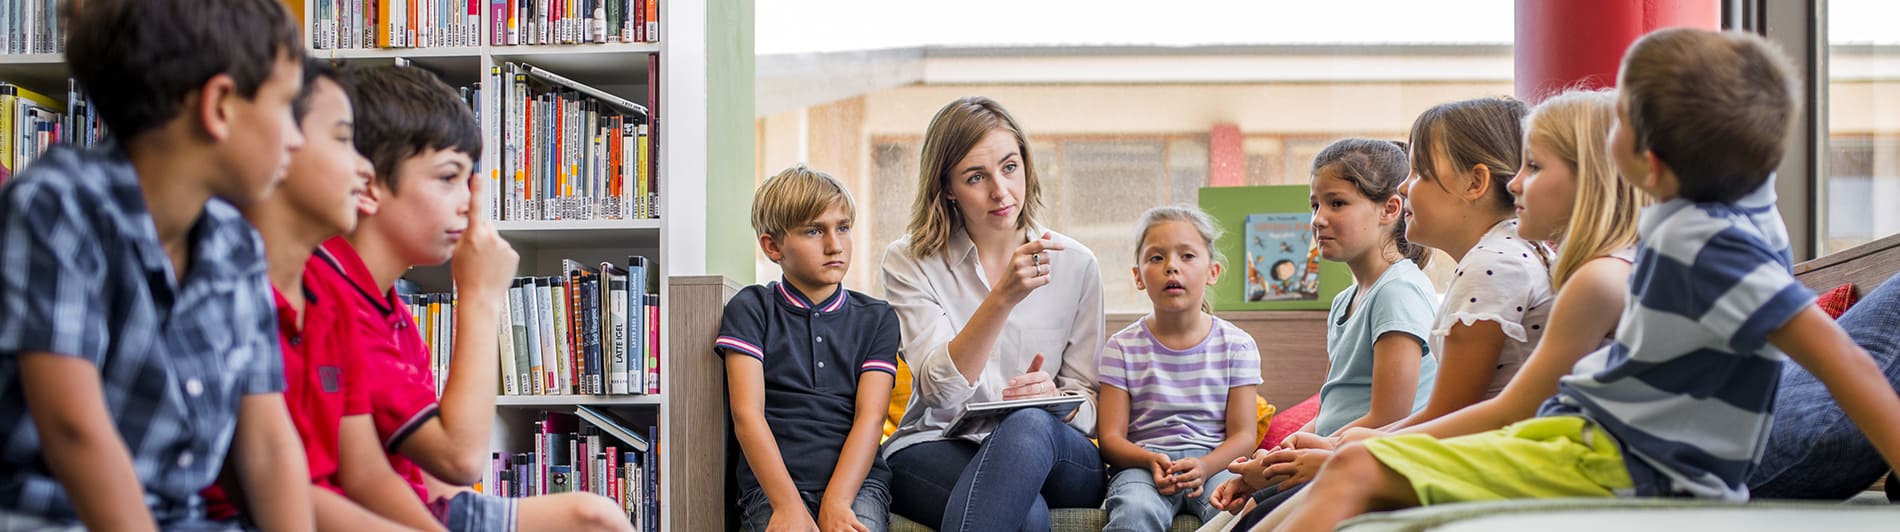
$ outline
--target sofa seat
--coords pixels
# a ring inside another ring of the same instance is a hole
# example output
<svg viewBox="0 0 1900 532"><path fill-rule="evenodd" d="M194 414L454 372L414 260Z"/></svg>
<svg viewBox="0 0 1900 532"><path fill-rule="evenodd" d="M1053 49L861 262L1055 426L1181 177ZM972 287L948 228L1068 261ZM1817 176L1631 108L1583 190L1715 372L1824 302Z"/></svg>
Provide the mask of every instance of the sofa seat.
<svg viewBox="0 0 1900 532"><path fill-rule="evenodd" d="M1051 510L1052 532L1100 532L1107 524L1107 514L1104 509L1061 508ZM889 532L936 532L931 528L911 521L898 514L892 513ZM1168 532L1192 532L1201 526L1201 520L1195 517L1178 514Z"/></svg>

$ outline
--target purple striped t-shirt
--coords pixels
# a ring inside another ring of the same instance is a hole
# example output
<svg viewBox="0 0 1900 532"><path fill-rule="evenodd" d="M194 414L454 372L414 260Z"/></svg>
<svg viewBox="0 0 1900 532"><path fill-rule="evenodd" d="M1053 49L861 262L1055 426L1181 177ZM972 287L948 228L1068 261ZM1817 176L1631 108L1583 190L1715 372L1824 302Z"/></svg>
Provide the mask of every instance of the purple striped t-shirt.
<svg viewBox="0 0 1900 532"><path fill-rule="evenodd" d="M1225 439L1225 402L1231 388L1261 384L1260 357L1255 342L1246 332L1217 316L1208 334L1199 345L1177 352L1161 344L1147 327L1147 316L1115 334L1107 341L1101 360L1099 379L1101 384L1124 389L1130 396L1128 440L1144 448L1174 450L1216 447Z"/></svg>

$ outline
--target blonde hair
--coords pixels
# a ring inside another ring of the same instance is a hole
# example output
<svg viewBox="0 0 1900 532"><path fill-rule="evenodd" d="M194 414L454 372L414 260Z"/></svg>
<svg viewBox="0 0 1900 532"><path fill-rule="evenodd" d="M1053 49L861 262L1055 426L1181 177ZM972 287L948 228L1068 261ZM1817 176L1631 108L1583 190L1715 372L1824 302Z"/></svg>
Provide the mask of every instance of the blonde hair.
<svg viewBox="0 0 1900 532"><path fill-rule="evenodd" d="M849 219L855 219L855 202L843 183L829 174L811 169L800 162L765 180L755 193L751 208L751 224L756 234L770 235L775 239L782 239L788 230L813 221L830 209L842 206Z"/></svg>
<svg viewBox="0 0 1900 532"><path fill-rule="evenodd" d="M920 159L919 184L907 229L910 239L908 251L913 258L922 258L942 252L947 247L952 231L962 229L962 220L948 194L948 180L956 165L989 133L999 129L1010 132L1018 145L1025 182L1025 196L1020 201L1017 228L1024 229L1037 222L1042 203L1039 182L1029 146L1022 128L1000 104L986 97L972 96L950 102L936 113L928 126Z"/></svg>
<svg viewBox="0 0 1900 532"><path fill-rule="evenodd" d="M1139 220L1135 253L1137 264L1140 264L1142 248L1150 231L1156 226L1165 222L1180 222L1190 224L1202 238L1214 264L1225 263L1225 257L1216 244L1224 232L1209 215L1197 207L1182 205L1152 207L1144 212ZM1204 292L1200 308L1203 312L1212 313L1211 299Z"/></svg>
<svg viewBox="0 0 1900 532"><path fill-rule="evenodd" d="M1637 212L1651 201L1648 196L1618 176L1606 144L1616 105L1616 92L1603 90L1571 90L1551 97L1531 111L1525 120L1525 155L1529 155L1529 142L1534 139L1545 144L1573 173L1576 183L1575 198L1570 218L1558 238L1562 242L1550 269L1553 287L1561 287L1585 262L1637 244Z"/></svg>

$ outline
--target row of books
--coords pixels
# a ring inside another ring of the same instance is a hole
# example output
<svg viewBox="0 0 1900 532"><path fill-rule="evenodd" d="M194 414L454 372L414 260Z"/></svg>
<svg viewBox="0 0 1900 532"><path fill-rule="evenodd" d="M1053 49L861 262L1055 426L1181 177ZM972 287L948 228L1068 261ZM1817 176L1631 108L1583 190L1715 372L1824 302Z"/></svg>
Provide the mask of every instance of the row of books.
<svg viewBox="0 0 1900 532"><path fill-rule="evenodd" d="M619 503L636 530L658 532L659 510L659 449L650 443L658 440L657 427L646 427L644 432L608 412L580 406L575 414L544 412L543 419L534 423L533 451L493 453L490 471L484 485L484 491L503 497L524 497L571 492L586 492L604 496Z"/></svg>
<svg viewBox="0 0 1900 532"><path fill-rule="evenodd" d="M313 0L310 31L313 47L322 49L469 47L480 46L482 38L481 0Z"/></svg>
<svg viewBox="0 0 1900 532"><path fill-rule="evenodd" d="M59 7L61 0L8 0L0 4L0 35L4 35L4 42L0 44L0 54L22 54L61 53L64 49L63 33L60 26Z"/></svg>
<svg viewBox="0 0 1900 532"><path fill-rule="evenodd" d="M566 259L561 276L515 278L510 288L498 334L501 395L515 396L560 395L634 395L659 393L659 296L648 284L651 270L646 257L633 256L625 267L606 262L593 266ZM454 295L447 293L423 293L404 296L430 351L438 391L445 384L454 343Z"/></svg>
<svg viewBox="0 0 1900 532"><path fill-rule="evenodd" d="M494 45L576 44L591 43L655 43L659 41L659 0L489 0L490 43Z"/></svg>
<svg viewBox="0 0 1900 532"><path fill-rule="evenodd" d="M658 142L656 113L658 54L648 54L648 105L643 105L573 81L552 72L528 64L510 62L493 68L483 86L500 90L481 90L479 97L494 98L499 120L491 120L490 138L499 138L502 146L490 175L496 192L491 210L499 220L528 220L651 219L659 217Z"/></svg>
<svg viewBox="0 0 1900 532"><path fill-rule="evenodd" d="M563 44L658 43L659 31L659 0L313 0L311 19L312 46L318 49L477 47L486 44L497 46ZM52 3L57 0L28 0Z"/></svg>
<svg viewBox="0 0 1900 532"><path fill-rule="evenodd" d="M70 142L85 146L97 144L104 137L104 130L93 107L77 89L76 85L69 81L65 103L43 94L11 83L0 83L0 184L29 165L55 143Z"/></svg>

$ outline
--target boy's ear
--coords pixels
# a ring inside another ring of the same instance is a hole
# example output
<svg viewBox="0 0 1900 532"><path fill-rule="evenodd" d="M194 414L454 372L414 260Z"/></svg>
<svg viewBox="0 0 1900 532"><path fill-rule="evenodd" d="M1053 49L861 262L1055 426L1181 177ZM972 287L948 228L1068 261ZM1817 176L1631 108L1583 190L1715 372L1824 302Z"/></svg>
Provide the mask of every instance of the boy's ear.
<svg viewBox="0 0 1900 532"><path fill-rule="evenodd" d="M785 254L776 240L770 233L763 233L758 236L759 246L769 260L775 263L779 263Z"/></svg>
<svg viewBox="0 0 1900 532"><path fill-rule="evenodd" d="M391 193L382 183L372 179L370 185L364 188L363 193L357 196L356 201L359 218L366 218L374 216L380 209L380 205Z"/></svg>
<svg viewBox="0 0 1900 532"><path fill-rule="evenodd" d="M1673 196L1677 191L1678 187L1673 170L1654 152L1649 150L1643 150L1642 154L1647 168L1647 174L1643 181L1643 189L1654 191L1664 191Z"/></svg>
<svg viewBox="0 0 1900 532"><path fill-rule="evenodd" d="M235 111L234 106L238 100L234 80L229 74L221 73L209 78L193 95L197 109L191 110L207 135L215 142L221 142L230 138L232 134L231 118Z"/></svg>

